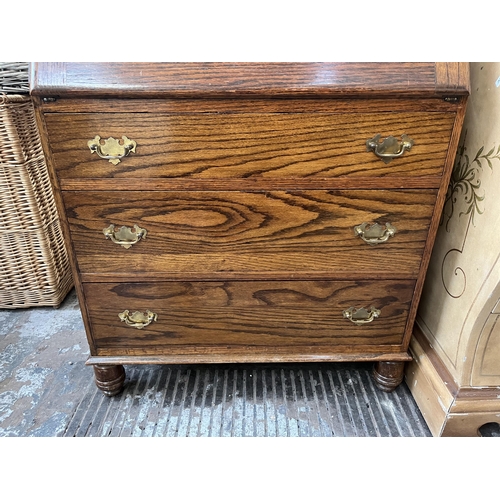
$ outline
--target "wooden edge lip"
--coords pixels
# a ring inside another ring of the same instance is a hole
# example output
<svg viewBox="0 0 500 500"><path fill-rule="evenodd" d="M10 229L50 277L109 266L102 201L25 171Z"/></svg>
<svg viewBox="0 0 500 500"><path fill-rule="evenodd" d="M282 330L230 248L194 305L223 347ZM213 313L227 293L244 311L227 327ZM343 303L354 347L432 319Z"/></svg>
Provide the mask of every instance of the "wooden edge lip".
<svg viewBox="0 0 500 500"><path fill-rule="evenodd" d="M454 399L453 406L463 402L486 401L497 401L500 397L500 387L495 386L487 387L459 387L441 360L437 355L431 346L429 341L417 323L414 323L413 338L420 346L445 385L451 395Z"/></svg>
<svg viewBox="0 0 500 500"><path fill-rule="evenodd" d="M453 94L457 96L466 96L470 94L470 63L448 62L438 62L436 65L436 91L441 95Z"/></svg>
<svg viewBox="0 0 500 500"><path fill-rule="evenodd" d="M167 272L163 271L131 273L131 271L102 273L92 273L82 272L80 276L83 283L127 283L136 280L144 283L162 281L181 282L188 281L192 282L245 281L259 281L264 280L277 281L371 281L379 279L411 282L416 283L418 276L407 272L396 273L389 270L375 274L371 273L369 280L366 279L366 274L362 271L356 273L348 271L343 272L305 271L299 272L298 271L215 271L203 273L197 272Z"/></svg>
<svg viewBox="0 0 500 500"><path fill-rule="evenodd" d="M469 94L468 63L329 62L209 63L114 63L33 62L30 68L30 91L32 95L50 97L79 96L164 98L168 97L189 98L200 96L213 98L254 96L276 97L330 97L367 96L398 97L404 95L414 97L454 95L465 95Z"/></svg>
<svg viewBox="0 0 500 500"><path fill-rule="evenodd" d="M482 401L489 400L498 401L500 397L500 387L463 387L460 388L456 397L456 403L460 403L464 401Z"/></svg>
<svg viewBox="0 0 500 500"><path fill-rule="evenodd" d="M412 356L407 353L375 354L272 354L247 353L223 354L217 353L213 354L183 354L131 356L90 356L84 364L88 365L105 364L111 365L142 364L205 364L250 363L325 362L375 362L382 361L403 362L412 361Z"/></svg>
<svg viewBox="0 0 500 500"><path fill-rule="evenodd" d="M62 191L88 191L90 185L93 191L102 191L115 190L118 182L121 191L198 191L202 190L221 191L232 191L236 189L244 191L280 190L293 191L318 190L324 191L353 190L408 190L417 189L438 190L441 184L441 175L429 175L418 177L362 177L304 178L265 179L259 178L188 179L170 178L111 178L60 178L59 183Z"/></svg>

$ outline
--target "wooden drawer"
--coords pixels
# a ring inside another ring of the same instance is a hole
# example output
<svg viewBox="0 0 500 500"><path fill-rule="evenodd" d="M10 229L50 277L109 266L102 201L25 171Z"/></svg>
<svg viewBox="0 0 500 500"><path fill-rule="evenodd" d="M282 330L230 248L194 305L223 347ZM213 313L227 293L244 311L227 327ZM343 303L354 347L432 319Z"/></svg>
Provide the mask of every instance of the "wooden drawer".
<svg viewBox="0 0 500 500"><path fill-rule="evenodd" d="M435 190L354 190L316 191L223 192L63 192L63 198L79 268L84 280L96 280L100 277L130 279L147 274L159 278L171 278L176 275L210 276L216 273L236 273L293 275L299 273L335 273L349 277L378 276L417 277L436 196ZM371 245L355 235L353 228L359 224L376 222L383 225L390 222L396 229L396 234L383 243ZM127 249L105 237L103 230L111 225L132 227L136 224L147 231L147 236Z"/></svg>
<svg viewBox="0 0 500 500"><path fill-rule="evenodd" d="M57 175L62 179L91 178L190 178L197 179L258 178L277 179L315 177L320 178L353 177L409 177L438 176L442 173L455 117L454 113L436 112L384 113L281 113L226 113L190 114L118 113L46 114L46 122ZM366 149L366 142L377 134L382 137L407 135L414 140L414 146L401 157L387 164ZM136 151L115 165L91 152L87 143L97 135L102 139L127 137L137 142Z"/></svg>
<svg viewBox="0 0 500 500"><path fill-rule="evenodd" d="M227 351L233 348L276 348L302 346L331 348L351 346L355 349L363 349L367 346L401 345L415 282L411 281L352 281L267 281L171 282L120 284L84 284L84 291L90 318L92 336L99 355L162 354L181 346L186 353L191 348L213 347ZM371 305L380 311L380 316L365 324L355 324L344 317L343 311L351 307L370 309ZM148 310L157 315L156 320L141 329L129 326L118 315L128 310L131 316L136 311L144 313Z"/></svg>

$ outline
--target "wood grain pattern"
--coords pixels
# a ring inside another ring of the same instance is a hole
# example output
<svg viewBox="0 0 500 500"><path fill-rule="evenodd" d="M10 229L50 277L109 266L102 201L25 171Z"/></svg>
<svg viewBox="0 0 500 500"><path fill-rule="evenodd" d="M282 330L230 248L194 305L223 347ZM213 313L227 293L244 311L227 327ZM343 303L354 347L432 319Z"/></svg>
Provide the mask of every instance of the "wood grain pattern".
<svg viewBox="0 0 500 500"><path fill-rule="evenodd" d="M33 97L36 119L40 134L40 139L46 160L54 197L65 242L67 252L72 272L75 288L82 314L82 319L85 329L86 336L91 355L95 355L96 351L90 331L90 325L85 303L81 281L81 277L78 268L76 259L71 242L71 235L65 212L64 204L57 176L54 167L54 162L48 140L48 134L44 117L42 112L39 98Z"/></svg>
<svg viewBox="0 0 500 500"><path fill-rule="evenodd" d="M201 97L194 99L182 99L168 98L156 99L153 107L151 99L138 98L132 99L121 99L110 97L105 99L81 97L75 98L58 98L54 100L43 101L39 104L44 113L88 113L89 111L101 113L142 113L155 114L159 113L180 114L223 113L343 113L353 113L422 112L432 113L443 112L456 113L457 102L451 102L433 97L414 99L402 96L397 99L356 99L343 96L333 99L312 97L305 99L298 98L276 99L249 97L242 99L227 98L213 99Z"/></svg>
<svg viewBox="0 0 500 500"><path fill-rule="evenodd" d="M170 346L219 346L222 338L225 346L260 346L264 347L348 345L363 351L363 346L378 345L397 345L401 343L415 281L360 282L302 281L283 282L279 281L232 282L182 282L119 284L85 284L84 288L92 325L92 334L98 348L113 349L131 354L135 348L148 353L160 352ZM149 309L158 315L158 319L141 330L125 325L117 316L126 309L144 311ZM381 316L367 325L357 325L344 318L342 312L349 307L368 307L372 305L381 310Z"/></svg>
<svg viewBox="0 0 500 500"><path fill-rule="evenodd" d="M430 222L428 238L422 258L420 269L420 273L415 290L415 299L409 314L409 325L413 325L416 317L418 304L421 296L425 278L432 252L446 195L452 172L465 115L466 107L466 100L458 106L454 125L443 170L443 176L440 188L437 196L434 213ZM406 334L404 343L407 349L409 347L412 331L408 328Z"/></svg>
<svg viewBox="0 0 500 500"><path fill-rule="evenodd" d="M198 178L202 179L235 178L261 178L265 179L362 177L433 176L441 174L455 115L447 113L308 114L299 113L283 114L205 114L201 115L99 114L49 114L46 119L57 174L61 179L76 178ZM86 143L97 135L103 139L127 137L137 142L137 149L115 166L91 153ZM366 150L366 141L376 135L401 137L405 133L415 141L413 148L387 165L373 153Z"/></svg>
<svg viewBox="0 0 500 500"><path fill-rule="evenodd" d="M59 63L37 62L32 72L31 89L32 95L54 95L65 96L72 95L97 96L101 97L123 95L131 97L193 97L201 95L215 97L262 95L288 97L295 95L306 96L336 96L340 95L391 96L400 94L420 96L437 95L435 63L322 62L290 63L283 62L267 63L215 62L197 63L80 63L66 62L62 69ZM58 85L52 76L55 71L64 73L64 85ZM463 94L467 89L458 88Z"/></svg>
<svg viewBox="0 0 500 500"><path fill-rule="evenodd" d="M451 94L455 92L460 95L465 89L466 93L470 92L470 70L469 63L445 62L438 62L436 65L436 90L445 94Z"/></svg>
<svg viewBox="0 0 500 500"><path fill-rule="evenodd" d="M39 67L37 63L31 63L29 68L30 78L29 76L30 88L32 83L37 81L41 78L43 79L45 87L50 88L60 88L66 86L66 63L62 62L52 62L47 65L48 72L42 75Z"/></svg>
<svg viewBox="0 0 500 500"><path fill-rule="evenodd" d="M245 346L230 346L218 345L206 347L188 346L170 346L161 352L152 353L139 347L131 349L99 348L99 356L90 356L86 362L87 365L104 364L116 365L137 364L162 364L219 363L275 363L298 362L343 362L364 361L368 362L396 360L406 362L411 360L411 356L401 350L401 346L382 346L372 345L364 347L362 351L345 345L311 346L306 345L279 347Z"/></svg>
<svg viewBox="0 0 500 500"><path fill-rule="evenodd" d="M257 275L265 272L284 273L298 277L308 273L348 274L355 275L416 277L436 196L436 190L360 190L356 191L309 191L249 193L235 192L62 192L80 272L85 275L98 274L98 279L141 276L167 277L171 274L186 273L204 277L221 273L247 273ZM364 222L385 224L390 221L399 231L387 243L371 246L355 236L352 228ZM147 238L127 250L105 238L102 231L111 224L132 227L135 223L148 231Z"/></svg>
<svg viewBox="0 0 500 500"><path fill-rule="evenodd" d="M60 211L91 351L90 364L209 362L328 361L376 360L383 362L405 362L414 320L461 129L468 92L468 64L461 63L40 63L32 65L32 90ZM115 166L89 152L86 142L97 134L104 138L126 135L138 142L137 151ZM365 142L379 132L383 136L408 134L415 142L412 150L387 165L366 150ZM354 224L373 221L394 223L399 231L387 244L371 247L351 235ZM149 230L147 238L126 251L103 238L102 230L110 224L123 225L139 224ZM140 331L119 323L118 312L156 307L159 321ZM380 318L362 328L339 316L339 308L375 305L384 312ZM397 384L399 378L389 374L388 387ZM37 96L55 98L44 102Z"/></svg>
<svg viewBox="0 0 500 500"><path fill-rule="evenodd" d="M283 191L318 190L359 190L361 186L364 189L384 190L393 189L439 189L442 181L441 176L389 177L352 177L330 178L313 177L303 178L299 181L290 178L269 180L264 178L229 179L171 178L162 179L154 178L139 179L133 178L119 178L119 192L128 191L237 191L249 192L273 190ZM71 178L59 180L60 188L64 191L116 191L117 181L113 178L87 178L75 179Z"/></svg>

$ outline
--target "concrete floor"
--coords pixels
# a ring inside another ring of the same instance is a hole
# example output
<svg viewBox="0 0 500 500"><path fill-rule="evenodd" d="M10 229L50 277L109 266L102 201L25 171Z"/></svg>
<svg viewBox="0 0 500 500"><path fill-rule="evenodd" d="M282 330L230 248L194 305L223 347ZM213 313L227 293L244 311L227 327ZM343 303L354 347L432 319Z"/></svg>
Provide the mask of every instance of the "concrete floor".
<svg viewBox="0 0 500 500"><path fill-rule="evenodd" d="M373 386L370 363L281 364L126 366L127 377L124 390L120 395L108 399L94 385L92 368L84 365L89 353L77 299L73 289L58 310L49 307L0 311L0 436L225 436L327 437L334 436L386 436L431 437L430 433L405 383L388 395Z"/></svg>

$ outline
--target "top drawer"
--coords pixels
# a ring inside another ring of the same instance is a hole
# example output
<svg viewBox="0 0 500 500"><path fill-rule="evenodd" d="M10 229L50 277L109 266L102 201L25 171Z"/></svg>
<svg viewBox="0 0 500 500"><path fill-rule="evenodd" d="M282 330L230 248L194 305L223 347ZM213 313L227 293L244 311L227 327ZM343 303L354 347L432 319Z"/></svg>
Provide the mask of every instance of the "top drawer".
<svg viewBox="0 0 500 500"><path fill-rule="evenodd" d="M455 118L455 113L399 112L378 113L210 113L204 114L116 113L46 114L46 122L56 170L60 179L95 178L178 178L209 179L251 178L274 179L359 177L416 177L441 175ZM398 139L404 134L414 141L413 147L388 163L367 150L366 142L378 134L384 139L390 135ZM100 136L102 147L106 138L121 139L123 135L137 143L135 151L114 164L90 151L88 141Z"/></svg>

